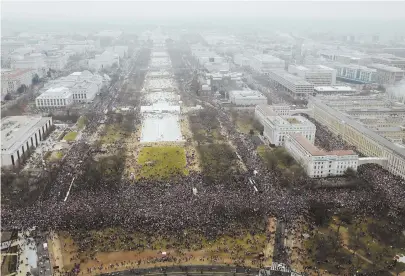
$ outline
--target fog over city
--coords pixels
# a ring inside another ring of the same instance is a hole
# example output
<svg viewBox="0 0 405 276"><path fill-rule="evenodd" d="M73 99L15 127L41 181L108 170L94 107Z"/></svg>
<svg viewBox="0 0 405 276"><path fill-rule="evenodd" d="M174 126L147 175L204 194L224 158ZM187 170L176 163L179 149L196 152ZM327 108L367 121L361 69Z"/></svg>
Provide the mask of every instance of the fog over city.
<svg viewBox="0 0 405 276"><path fill-rule="evenodd" d="M84 275L225 275L229 276L302 275L405 275L405 2L359 1L17 1L1 1L1 275L41 276Z"/></svg>

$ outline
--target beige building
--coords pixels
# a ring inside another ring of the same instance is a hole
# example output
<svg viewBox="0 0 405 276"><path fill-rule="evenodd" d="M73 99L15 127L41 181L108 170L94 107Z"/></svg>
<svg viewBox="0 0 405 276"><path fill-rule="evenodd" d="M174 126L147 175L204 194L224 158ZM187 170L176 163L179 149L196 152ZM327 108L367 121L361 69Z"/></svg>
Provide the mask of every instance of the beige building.
<svg viewBox="0 0 405 276"><path fill-rule="evenodd" d="M320 65L309 65L305 66L299 65L288 65L288 72L301 78L317 86L330 86L336 84L336 70L326 66Z"/></svg>
<svg viewBox="0 0 405 276"><path fill-rule="evenodd" d="M358 151L367 156L372 157L377 157L386 158L387 160L385 167L388 171L405 178L405 149L393 143L389 140L378 134L374 131L339 111L331 107L324 103L318 98L311 96L309 98L308 107L312 109L314 119L326 126L334 133L341 136L343 140L356 147Z"/></svg>
<svg viewBox="0 0 405 276"><path fill-rule="evenodd" d="M357 154L351 150L339 150L327 152L318 148L301 134L297 133L292 133L287 135L284 147L304 169L309 177L313 177L317 178L333 176L344 175L347 169L350 168L356 171L357 169L359 159Z"/></svg>

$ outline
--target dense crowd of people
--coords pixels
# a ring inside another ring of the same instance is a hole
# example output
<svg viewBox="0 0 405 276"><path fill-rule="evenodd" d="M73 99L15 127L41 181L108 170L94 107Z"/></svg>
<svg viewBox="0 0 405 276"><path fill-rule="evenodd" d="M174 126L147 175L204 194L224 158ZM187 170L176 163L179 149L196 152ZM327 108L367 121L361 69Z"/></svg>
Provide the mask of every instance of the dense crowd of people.
<svg viewBox="0 0 405 276"><path fill-rule="evenodd" d="M389 173L377 165L364 165L359 168L358 176L366 181L370 188L357 190L339 189L306 189L306 183L314 180L307 178L303 178L291 188L285 188L280 185L283 176L267 168L256 152L256 147L250 136L238 133L227 111L215 102L204 102L204 108L215 114L228 138L236 148L237 155L241 158L247 169L226 180L207 182L202 173L192 172L188 175L166 180L139 179L134 184L132 179L122 178L117 188L104 190L90 188L78 191L76 187L83 185L88 180L83 177L86 167L82 164L91 154L91 146L83 141L76 143L69 152L62 165L55 180L50 183L43 197L33 205L25 207L3 206L1 216L3 229L24 229L34 226L42 229L63 230L92 230L118 226L140 232L167 235L183 235L184 230L193 229L208 237L214 237L225 234L232 234L235 222L249 230L256 220L262 220L270 216L275 216L287 222L291 222L308 214L311 201L321 202L333 207L350 209L353 213L375 215L387 209L392 217L404 216L405 184L403 180ZM317 127L317 144L329 150L347 147L340 139L323 139L325 129ZM91 134L104 114L100 112L91 118L86 131ZM249 183L249 179L253 179L261 191L255 191ZM101 179L100 186L109 185L110 178ZM193 187L199 192L193 194Z"/></svg>

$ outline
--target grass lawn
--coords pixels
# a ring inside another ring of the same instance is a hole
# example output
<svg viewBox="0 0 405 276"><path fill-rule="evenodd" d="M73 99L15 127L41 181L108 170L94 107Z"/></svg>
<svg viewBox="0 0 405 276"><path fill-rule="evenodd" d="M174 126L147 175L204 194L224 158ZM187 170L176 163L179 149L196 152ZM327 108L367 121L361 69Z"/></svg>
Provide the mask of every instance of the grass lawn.
<svg viewBox="0 0 405 276"><path fill-rule="evenodd" d="M258 153L260 157L264 159L265 158L265 154L268 153L270 153L271 149L266 145L259 145L256 150L257 150Z"/></svg>
<svg viewBox="0 0 405 276"><path fill-rule="evenodd" d="M159 266L170 266L176 264L171 261L157 261L150 264L142 261L155 259L161 256L160 252L165 251L169 256L182 257L176 265L188 265L233 264L259 266L257 259L258 255L262 253L267 243L267 239L265 229L246 229L235 225L232 235L225 234L208 239L198 230L183 231L183 235L156 235L130 231L117 227L94 231L83 231L72 234L64 232L59 233L61 244L65 245L62 249L63 260L65 270L71 269L74 263L81 263L81 268L84 272L89 267L98 265L90 256L94 256L103 263L116 263L127 262L117 270L125 270L131 267L136 268L139 261L140 267ZM184 260L185 256L191 257L188 261Z"/></svg>
<svg viewBox="0 0 405 276"><path fill-rule="evenodd" d="M66 134L63 138L63 140L70 142L68 141L74 141L76 138L78 134L77 132L70 132Z"/></svg>
<svg viewBox="0 0 405 276"><path fill-rule="evenodd" d="M152 147L146 147L142 148L138 156L137 164L141 166L137 177L164 179L169 178L174 175L185 174L186 176L189 172L186 166L186 157L184 148L176 146L156 146Z"/></svg>
<svg viewBox="0 0 405 276"><path fill-rule="evenodd" d="M237 111L233 110L235 111L231 111L231 115L232 119L235 124L238 131L245 134L249 134L252 129L255 133L259 133L261 128L261 130L263 130L261 124L257 121L255 120L254 115L252 112Z"/></svg>
<svg viewBox="0 0 405 276"><path fill-rule="evenodd" d="M50 157L50 161L56 161L60 160L63 156L64 155L62 151L56 151L52 152L52 153Z"/></svg>
<svg viewBox="0 0 405 276"><path fill-rule="evenodd" d="M106 134L102 135L101 140L100 140L102 144L111 144L115 142L120 140L125 133L118 125L109 125L107 126L106 127L105 133Z"/></svg>

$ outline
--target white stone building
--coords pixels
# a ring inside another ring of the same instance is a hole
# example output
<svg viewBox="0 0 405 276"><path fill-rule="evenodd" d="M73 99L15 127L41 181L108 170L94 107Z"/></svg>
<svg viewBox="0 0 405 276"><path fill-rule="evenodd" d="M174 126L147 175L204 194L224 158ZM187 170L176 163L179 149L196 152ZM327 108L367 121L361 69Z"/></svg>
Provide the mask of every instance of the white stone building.
<svg viewBox="0 0 405 276"><path fill-rule="evenodd" d="M264 122L268 116L278 116L276 115L285 116L290 116L291 114L291 107L288 105L280 104L276 104L270 105L265 104L261 105L257 105L255 108L255 118L262 124L264 124Z"/></svg>
<svg viewBox="0 0 405 276"><path fill-rule="evenodd" d="M32 83L32 79L34 75L34 70L28 69L19 69L15 70L3 69L1 71L1 86L2 92L6 94L9 93L13 93L17 91L17 89L23 85L26 85L28 88Z"/></svg>
<svg viewBox="0 0 405 276"><path fill-rule="evenodd" d="M306 99L310 95L314 94L314 85L311 83L287 72L283 70L276 70L272 71L269 71L267 74L271 83L278 88L285 91L295 99Z"/></svg>
<svg viewBox="0 0 405 276"><path fill-rule="evenodd" d="M349 167L356 172L359 161L358 155L353 150L338 150L329 152L319 149L310 141L301 134L297 133L291 133L286 136L285 144L284 145L287 150L304 169L309 177L317 177L315 178L343 175Z"/></svg>
<svg viewBox="0 0 405 276"><path fill-rule="evenodd" d="M68 88L73 97L74 102L89 102L93 100L102 87L106 82L103 81L103 77L97 74L93 74L89 71L86 70L82 72L75 72L65 77L60 78L56 80L50 81L49 83L45 84L44 89L48 90L47 89L63 87Z"/></svg>
<svg viewBox="0 0 405 276"><path fill-rule="evenodd" d="M288 65L288 72L301 78L317 86L328 86L336 84L336 70L332 68L326 66L320 65L309 65L305 66L299 65Z"/></svg>
<svg viewBox="0 0 405 276"><path fill-rule="evenodd" d="M89 68L98 71L102 69L111 67L115 62L119 67L119 55L115 53L107 51L104 51L101 55L96 55L94 59L90 59L89 62Z"/></svg>
<svg viewBox="0 0 405 276"><path fill-rule="evenodd" d="M93 101L99 90L97 85L95 83L86 81L82 81L75 84L70 90L72 94L73 100L75 102L89 102Z"/></svg>
<svg viewBox="0 0 405 276"><path fill-rule="evenodd" d="M252 69L260 73L268 73L269 71L282 69L283 71L285 68L285 61L278 58L270 55L263 54L261 55L256 55L252 58L251 65Z"/></svg>
<svg viewBox="0 0 405 276"><path fill-rule="evenodd" d="M253 106L267 104L267 99L263 94L258 91L254 90L233 90L229 92L229 99L231 103L236 105L239 106Z"/></svg>
<svg viewBox="0 0 405 276"><path fill-rule="evenodd" d="M65 55L50 55L45 58L46 67L52 70L58 71L62 71L65 67L67 63L68 57Z"/></svg>
<svg viewBox="0 0 405 276"><path fill-rule="evenodd" d="M264 136L273 144L277 146L283 145L285 141L287 134L294 133L300 133L310 141L314 144L316 128L314 124L305 118L301 116L281 116L277 115L275 116L267 116L263 122L264 130Z"/></svg>
<svg viewBox="0 0 405 276"><path fill-rule="evenodd" d="M72 104L73 102L73 96L69 88L63 87L60 87L56 88L51 88L47 90L35 99L37 108L40 108L46 109L51 108L63 108L68 106Z"/></svg>
<svg viewBox="0 0 405 276"><path fill-rule="evenodd" d="M36 148L38 145L49 131L53 123L51 117L31 116L12 116L8 117L2 118L1 123L1 167L17 166L23 162L28 156L28 149Z"/></svg>

